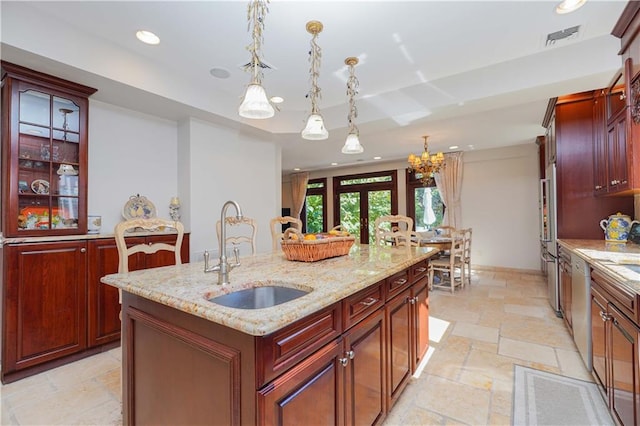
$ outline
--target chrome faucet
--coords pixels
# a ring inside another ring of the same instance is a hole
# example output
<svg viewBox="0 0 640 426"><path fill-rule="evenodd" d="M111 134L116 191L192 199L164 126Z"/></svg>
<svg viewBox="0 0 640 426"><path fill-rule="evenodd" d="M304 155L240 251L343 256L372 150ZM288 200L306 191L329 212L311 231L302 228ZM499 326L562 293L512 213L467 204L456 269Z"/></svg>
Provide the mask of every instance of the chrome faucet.
<svg viewBox="0 0 640 426"><path fill-rule="evenodd" d="M221 228L219 246L219 250L220 256L218 265L209 268L209 252L205 249L204 256L204 260L205 264L204 268L204 272L218 272L218 285L224 285L229 284L229 272L236 267L240 266L239 257L239 248L235 245L233 249L235 260L234 264L230 264L227 259L226 252L226 213L229 206L233 205L236 210L236 219L241 220L243 216L241 209L238 202L229 200L223 206L221 212L221 220L220 218Z"/></svg>

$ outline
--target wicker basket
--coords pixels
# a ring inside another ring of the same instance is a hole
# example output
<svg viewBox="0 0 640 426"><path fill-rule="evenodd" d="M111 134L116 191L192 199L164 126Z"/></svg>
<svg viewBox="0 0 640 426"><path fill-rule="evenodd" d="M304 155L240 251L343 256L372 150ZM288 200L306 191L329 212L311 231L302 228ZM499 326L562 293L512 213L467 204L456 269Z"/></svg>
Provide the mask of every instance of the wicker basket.
<svg viewBox="0 0 640 426"><path fill-rule="evenodd" d="M333 236L321 239L313 240L304 240L304 236L296 229L290 228L285 231L283 240L281 243L282 249L287 259L291 261L296 261L313 262L329 258L340 256L347 255L355 241L355 236Z"/></svg>

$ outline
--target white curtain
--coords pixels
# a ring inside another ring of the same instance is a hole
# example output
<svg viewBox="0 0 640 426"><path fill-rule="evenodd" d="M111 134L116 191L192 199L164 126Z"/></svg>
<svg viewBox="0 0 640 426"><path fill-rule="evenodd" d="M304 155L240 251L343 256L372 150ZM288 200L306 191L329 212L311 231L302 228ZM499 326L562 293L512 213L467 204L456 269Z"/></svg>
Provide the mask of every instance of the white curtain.
<svg viewBox="0 0 640 426"><path fill-rule="evenodd" d="M302 173L291 174L292 202L292 216L296 218L300 219L301 211L305 200L308 180L309 176L309 172L302 172Z"/></svg>
<svg viewBox="0 0 640 426"><path fill-rule="evenodd" d="M463 152L445 153L444 167L440 172L434 174L436 184L446 208L445 215L443 219L443 225L451 226L457 229L462 226L461 213L461 203L460 199L462 186L463 170Z"/></svg>

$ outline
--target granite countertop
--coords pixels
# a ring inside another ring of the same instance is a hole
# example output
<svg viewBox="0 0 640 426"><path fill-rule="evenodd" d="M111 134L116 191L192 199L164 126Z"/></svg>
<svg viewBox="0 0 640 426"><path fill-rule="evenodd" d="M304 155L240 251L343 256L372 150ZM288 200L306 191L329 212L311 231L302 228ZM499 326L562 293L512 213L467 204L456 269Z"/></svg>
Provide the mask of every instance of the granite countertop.
<svg viewBox="0 0 640 426"><path fill-rule="evenodd" d="M574 253L588 262L591 266L619 282L633 292L640 294L640 245L629 242L625 243L609 243L602 240L590 240L564 239L557 241L560 245L570 250Z"/></svg>
<svg viewBox="0 0 640 426"><path fill-rule="evenodd" d="M274 332L295 321L317 311L437 253L438 249L430 247L380 247L355 244L348 255L315 262L289 262L281 251L240 258L241 265L230 272L230 284L222 287L217 284L218 272L204 273L204 264L201 262L136 271L125 274L113 274L103 277L101 281L125 291L251 335L260 336ZM238 309L226 307L210 302L206 299L254 286L259 285L281 285L313 291L297 299L270 308L258 309ZM212 259L213 264L217 264L217 259Z"/></svg>
<svg viewBox="0 0 640 426"><path fill-rule="evenodd" d="M88 240L111 238L115 238L114 233L98 233L96 234L88 234L48 236L35 236L13 237L4 237L4 239L0 233L0 246L9 244L37 243L67 241ZM164 230L162 231L150 231L130 232L126 233L125 237L149 236L156 235L175 234L176 230ZM188 233L185 229L185 234Z"/></svg>

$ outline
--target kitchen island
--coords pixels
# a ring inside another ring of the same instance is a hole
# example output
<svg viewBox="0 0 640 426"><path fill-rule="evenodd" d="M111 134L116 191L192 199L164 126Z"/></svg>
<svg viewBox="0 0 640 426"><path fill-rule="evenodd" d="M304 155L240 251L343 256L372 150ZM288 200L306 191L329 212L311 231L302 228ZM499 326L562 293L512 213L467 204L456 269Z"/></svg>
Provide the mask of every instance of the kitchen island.
<svg viewBox="0 0 640 426"><path fill-rule="evenodd" d="M230 272L231 285L217 286L217 273L204 273L202 262L105 276L101 282L123 289L122 323L124 424L374 424L382 421L397 399L428 348L428 298L427 273L428 259L438 251L428 247L376 247L355 244L348 255L312 263L287 261L281 251L242 258L242 265ZM207 299L248 288L272 285L296 288L309 293L291 301L264 309L238 309L221 306Z"/></svg>

